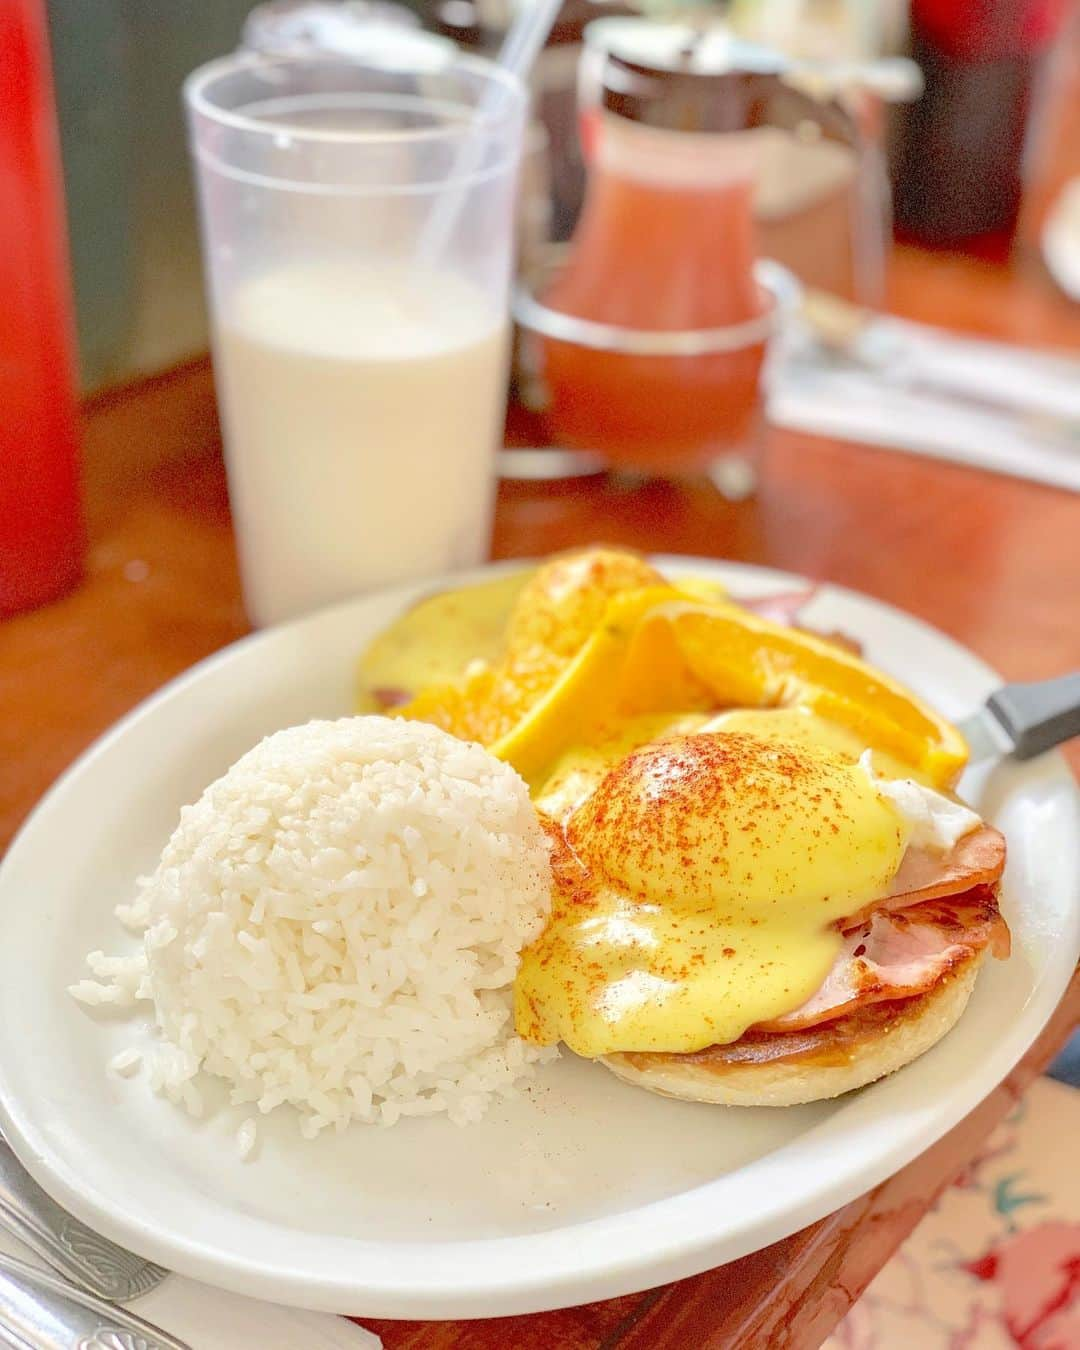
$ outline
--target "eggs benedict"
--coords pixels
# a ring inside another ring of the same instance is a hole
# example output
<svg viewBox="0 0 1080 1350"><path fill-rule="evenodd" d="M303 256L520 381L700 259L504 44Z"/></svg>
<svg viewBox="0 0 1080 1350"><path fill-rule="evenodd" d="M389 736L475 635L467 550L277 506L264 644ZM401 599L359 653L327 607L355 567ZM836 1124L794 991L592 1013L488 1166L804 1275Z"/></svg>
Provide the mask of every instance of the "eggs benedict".
<svg viewBox="0 0 1080 1350"><path fill-rule="evenodd" d="M655 1091L708 1101L780 1105L829 1097L887 1074L929 1048L960 1017L985 954L1007 955L1009 934L996 905L1005 852L1003 838L951 794L968 756L960 731L905 686L863 660L856 645L794 625L793 603L739 603L711 580L665 576L644 558L616 550L592 549L547 560L533 571L430 598L404 615L368 649L360 665L360 696L484 745L523 775L551 840L555 895L549 927L523 955L514 997L518 1031L537 1045L558 1042Z"/></svg>
<svg viewBox="0 0 1080 1350"><path fill-rule="evenodd" d="M946 1033L962 1012L987 949L1006 954L1009 936L995 902L1005 854L1003 838L958 801L908 778L879 777L872 754L856 756L830 744L830 724L804 709L795 728L788 710L739 713L736 729L723 729L724 716L656 738L656 727L640 727L646 742L626 755L617 743L582 752L559 765L536 796L553 843L554 898L548 929L524 954L516 983L515 1014L519 1034L540 1045L561 1041L580 1055L599 1059L622 1078L668 1095L739 1104L788 1104L833 1096L900 1068Z"/></svg>

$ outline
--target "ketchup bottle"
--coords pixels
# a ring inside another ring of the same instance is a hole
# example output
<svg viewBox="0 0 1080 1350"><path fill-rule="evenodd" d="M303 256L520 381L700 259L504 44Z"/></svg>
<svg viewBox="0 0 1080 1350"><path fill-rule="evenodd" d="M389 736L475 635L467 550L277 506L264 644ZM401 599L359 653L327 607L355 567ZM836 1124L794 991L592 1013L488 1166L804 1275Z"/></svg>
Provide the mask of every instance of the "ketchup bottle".
<svg viewBox="0 0 1080 1350"><path fill-rule="evenodd" d="M5 0L0 7L0 615L7 615L51 600L74 585L82 573L84 538L79 492L73 320L63 208L62 179L43 0Z"/></svg>

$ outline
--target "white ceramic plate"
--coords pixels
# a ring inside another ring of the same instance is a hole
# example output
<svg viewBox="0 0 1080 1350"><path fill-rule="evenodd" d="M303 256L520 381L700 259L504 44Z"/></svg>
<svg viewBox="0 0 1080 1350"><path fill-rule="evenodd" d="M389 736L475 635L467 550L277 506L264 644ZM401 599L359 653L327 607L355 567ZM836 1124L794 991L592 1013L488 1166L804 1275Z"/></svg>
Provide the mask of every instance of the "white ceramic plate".
<svg viewBox="0 0 1080 1350"><path fill-rule="evenodd" d="M364 598L242 641L192 670L133 713L84 757L42 802L0 869L0 1109L3 1130L33 1175L61 1204L111 1237L185 1274L275 1301L374 1316L436 1318L520 1313L612 1296L696 1273L772 1242L851 1200L915 1157L975 1106L1023 1054L1058 1003L1080 950L1080 852L1076 792L1060 757L970 774L964 790L1008 835L1010 851L1004 907L1015 937L1012 960L988 963L965 1018L936 1049L894 1077L836 1103L784 1110L721 1108L669 1101L622 1084L601 1068L566 1054L519 1100L498 1106L480 1125L460 1129L442 1120L410 1120L386 1131L363 1127L305 1144L287 1107L261 1122L257 1158L239 1164L233 1136L242 1112L223 1105L201 1124L152 1094L142 1076L120 1081L104 1072L110 1055L147 1037L146 1023L87 1013L65 994L90 949L121 950L131 942L111 915L140 872L151 868L183 805L264 733L308 718L348 713L353 663L363 643L427 586ZM868 599L825 586L806 610L808 622L860 636L873 660L903 678L950 716L965 715L998 683L991 671L941 633ZM694 562L744 595L789 590L798 579L752 568Z"/></svg>

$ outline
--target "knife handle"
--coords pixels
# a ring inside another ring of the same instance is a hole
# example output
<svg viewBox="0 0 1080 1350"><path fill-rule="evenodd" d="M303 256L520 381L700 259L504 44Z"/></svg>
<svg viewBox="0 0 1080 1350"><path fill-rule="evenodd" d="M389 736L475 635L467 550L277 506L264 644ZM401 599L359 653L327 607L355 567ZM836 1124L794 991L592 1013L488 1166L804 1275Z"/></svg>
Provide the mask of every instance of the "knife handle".
<svg viewBox="0 0 1080 1350"><path fill-rule="evenodd" d="M19 1350L193 1350L187 1344L144 1319L100 1299L54 1275L0 1253L0 1344Z"/></svg>
<svg viewBox="0 0 1080 1350"><path fill-rule="evenodd" d="M140 1296L158 1285L168 1272L105 1238L71 1216L34 1181L6 1142L0 1136L0 1224L22 1241L69 1280L112 1302L127 1302Z"/></svg>
<svg viewBox="0 0 1080 1350"><path fill-rule="evenodd" d="M998 690L988 701L987 707L1013 743L1012 756L1019 760L1026 760L1044 752L1075 736L1080 735L1080 670L1054 679L1038 682L1009 684Z"/></svg>

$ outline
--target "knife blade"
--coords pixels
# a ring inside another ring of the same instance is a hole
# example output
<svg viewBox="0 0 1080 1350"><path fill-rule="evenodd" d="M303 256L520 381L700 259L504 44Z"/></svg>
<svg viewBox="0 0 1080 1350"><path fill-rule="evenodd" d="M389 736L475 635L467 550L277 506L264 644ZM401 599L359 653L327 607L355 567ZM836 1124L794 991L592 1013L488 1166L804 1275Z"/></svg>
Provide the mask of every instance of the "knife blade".
<svg viewBox="0 0 1080 1350"><path fill-rule="evenodd" d="M828 294L810 289L802 295L800 314L822 350L837 361L846 362L877 375L887 383L945 396L1017 420L1031 433L1075 449L1080 442L1080 363L1070 356L1025 353L1002 344L975 339L963 339L944 331L875 313Z"/></svg>

